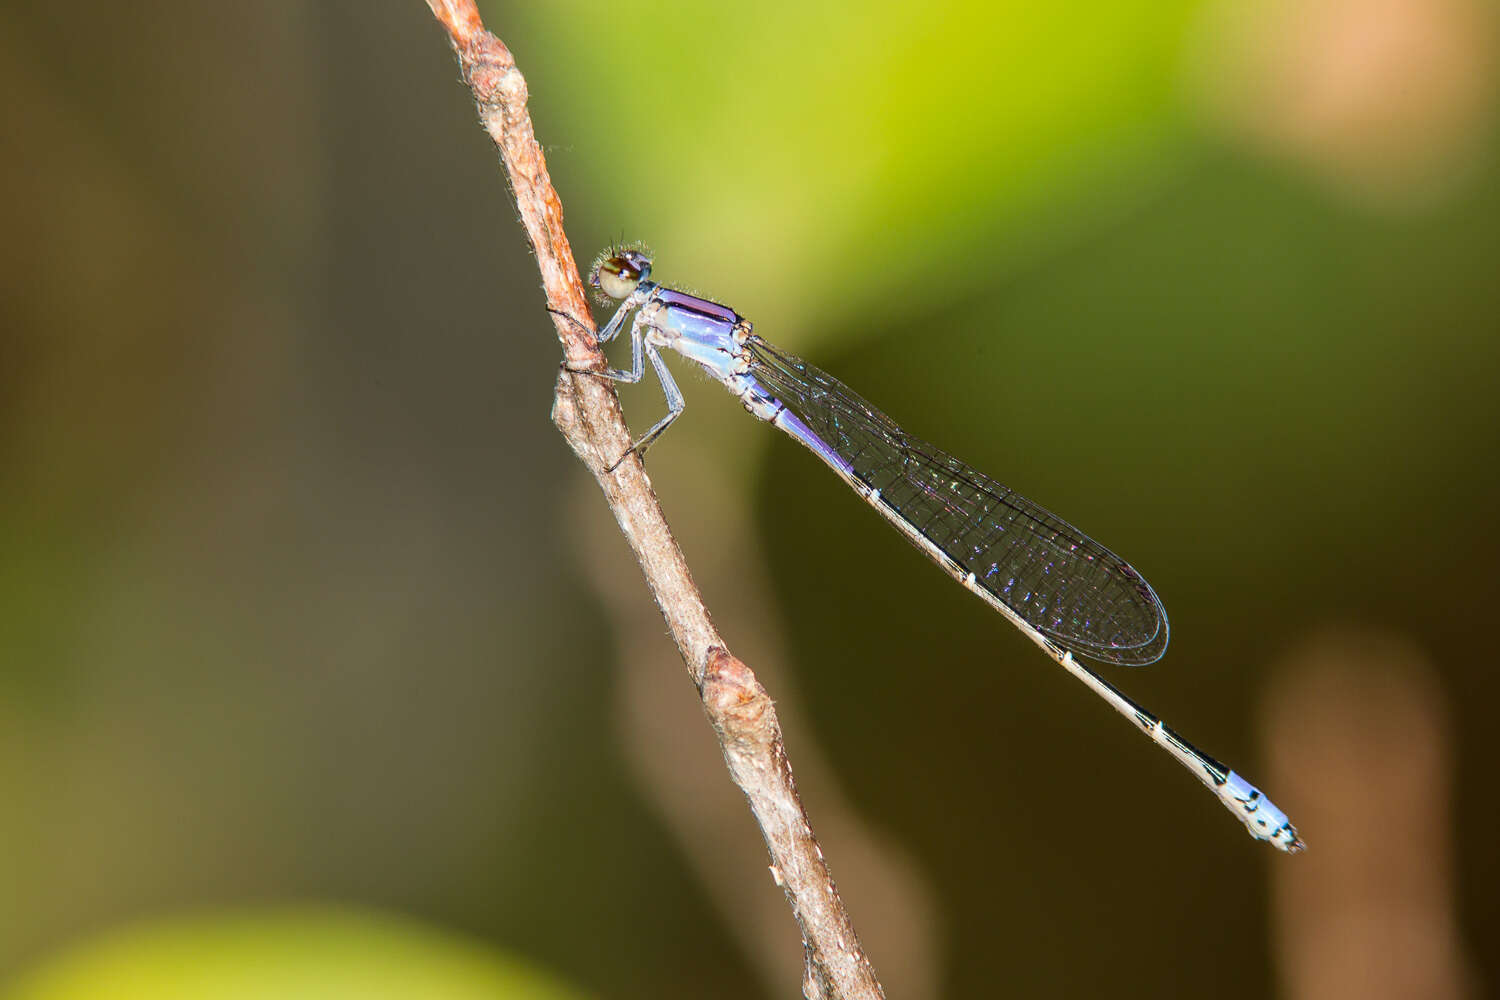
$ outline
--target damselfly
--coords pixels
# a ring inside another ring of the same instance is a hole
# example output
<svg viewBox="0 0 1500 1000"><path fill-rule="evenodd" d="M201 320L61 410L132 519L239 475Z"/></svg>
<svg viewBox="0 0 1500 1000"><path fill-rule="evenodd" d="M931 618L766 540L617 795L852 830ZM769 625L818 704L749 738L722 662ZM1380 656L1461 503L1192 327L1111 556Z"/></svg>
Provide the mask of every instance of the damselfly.
<svg viewBox="0 0 1500 1000"><path fill-rule="evenodd" d="M668 412L630 448L640 454L684 411L684 399L658 351L669 347L696 363L742 401L747 410L803 443L900 532L956 580L1002 614L1064 668L1129 719L1191 771L1246 825L1251 835L1290 853L1304 847L1288 818L1249 782L1197 749L1078 660L1077 656L1122 665L1145 665L1162 657L1170 634L1165 610L1153 589L1131 565L1065 521L944 452L911 435L833 377L755 336L748 321L726 306L650 281L652 260L642 247L607 250L591 270L590 283L619 308L596 336L601 345L620 335L631 316L632 368L594 372L619 382L641 382L648 360L665 394Z"/></svg>

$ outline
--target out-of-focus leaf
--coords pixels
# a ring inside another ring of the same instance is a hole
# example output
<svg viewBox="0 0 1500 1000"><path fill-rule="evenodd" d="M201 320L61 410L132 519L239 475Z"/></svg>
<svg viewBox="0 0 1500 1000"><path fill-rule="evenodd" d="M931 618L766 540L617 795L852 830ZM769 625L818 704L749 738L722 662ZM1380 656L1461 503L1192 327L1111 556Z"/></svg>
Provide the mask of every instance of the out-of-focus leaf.
<svg viewBox="0 0 1500 1000"><path fill-rule="evenodd" d="M588 188L568 191L570 207L604 217L582 220L604 234L646 238L662 255L660 272L687 281L720 281L730 273L742 294L775 288L775 308L795 318L846 308L850 294L865 298L919 276L935 278L934 296L990 280L993 271L972 265L975 254L991 254L997 262L1036 236L1036 220L1054 220L1087 189L1098 200L1100 176L1124 178L1126 192L1157 167L1176 129L1177 56L1200 0L1098 0L1062 5L961 2L922 6L891 2L724 5L660 2L611 9L577 1L531 7L528 40L541 49L517 53L542 103L538 125L545 136L591 136L551 150L555 172Z"/></svg>
<svg viewBox="0 0 1500 1000"><path fill-rule="evenodd" d="M481 1000L574 1000L582 994L514 957L388 914L330 908L309 908L254 913L208 914L134 926L111 932L59 955L0 991L4 1000L300 1000Z"/></svg>

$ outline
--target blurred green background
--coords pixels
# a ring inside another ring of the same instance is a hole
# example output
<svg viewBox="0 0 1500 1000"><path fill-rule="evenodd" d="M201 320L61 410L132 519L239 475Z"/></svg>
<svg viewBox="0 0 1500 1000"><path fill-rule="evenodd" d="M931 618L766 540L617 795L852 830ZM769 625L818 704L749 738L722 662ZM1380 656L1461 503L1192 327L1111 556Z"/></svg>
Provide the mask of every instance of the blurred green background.
<svg viewBox="0 0 1500 1000"><path fill-rule="evenodd" d="M1107 676L1268 791L1311 842L1295 860L1255 844L1172 764L902 542L810 456L681 366L689 413L650 454L651 475L726 638L772 685L835 874L892 996L1463 996L1493 991L1500 964L1500 809L1492 792L1500 460L1500 36L1486 0L1095 0L1070 5L485 3L484 17L516 54L579 261L619 237L650 242L659 278L732 304L767 338L828 368L910 428L1082 526L1143 570L1170 609L1174 642L1161 664ZM393 996L794 996L798 943L756 841L705 839L699 820L745 838L749 827L676 656L596 493L547 420L558 349L510 197L445 38L422 2L9 5L0 18L4 130L0 222L0 996L175 996L132 968L208 969L204 995L290 995L282 980L229 982L297 955L334 996L359 967ZM622 392L637 429L661 412L647 386ZM712 790L681 806L692 766ZM682 745L651 747L646 718Z"/></svg>

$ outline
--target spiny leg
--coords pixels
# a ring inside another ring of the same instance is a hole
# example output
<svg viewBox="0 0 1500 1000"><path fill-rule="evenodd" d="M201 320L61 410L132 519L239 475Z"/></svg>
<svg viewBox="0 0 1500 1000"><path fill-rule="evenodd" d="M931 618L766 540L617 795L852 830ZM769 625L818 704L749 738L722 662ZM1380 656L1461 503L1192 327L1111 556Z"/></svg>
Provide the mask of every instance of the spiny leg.
<svg viewBox="0 0 1500 1000"><path fill-rule="evenodd" d="M584 334L597 340L597 330L591 328L571 313L566 311L545 306L547 312L570 323Z"/></svg>
<svg viewBox="0 0 1500 1000"><path fill-rule="evenodd" d="M608 470L612 472L632 453L642 457L646 450L685 409L685 400L661 356L654 347L646 345L643 352L649 357L663 392L668 408L668 413L631 445ZM638 353L641 348L643 339L638 328L631 331ZM640 380L644 372L637 371L636 381ZM635 362L640 367L639 352Z"/></svg>
<svg viewBox="0 0 1500 1000"><path fill-rule="evenodd" d="M624 299L608 322L597 332L597 343L602 345L612 340L623 330L626 317L633 311L641 306L646 297L637 292Z"/></svg>
<svg viewBox="0 0 1500 1000"><path fill-rule="evenodd" d="M632 365L630 369L615 369L607 367L601 370L590 367L576 367L565 362L563 368L571 372L598 376L613 381L631 384L639 383L644 375L643 339L638 324L632 327ZM597 336L596 343L601 344L614 337L623 321L623 314L627 311L623 306ZM595 335L575 318L566 313L553 310L549 307L548 311L565 318L574 323L591 335ZM614 328L614 332L609 332L607 339L604 334Z"/></svg>
<svg viewBox="0 0 1500 1000"><path fill-rule="evenodd" d="M668 406L668 413L639 438L607 470L613 472L632 453L640 456L685 409L684 397L657 350L646 344L641 318L638 314L631 328L632 364L630 369L610 369L576 368L565 363L563 367L569 371L601 377L612 381L636 384L644 378L646 357L649 356ZM599 335L597 340L601 344L617 335L625 316L634 306L627 302L619 309ZM585 329L573 316L549 308L549 312L563 317Z"/></svg>
<svg viewBox="0 0 1500 1000"><path fill-rule="evenodd" d="M602 345L613 339L623 329L624 321L627 315L641 304L632 297L621 304L603 328L592 329L570 313L547 306L547 312L571 323L586 335L595 339L596 344Z"/></svg>

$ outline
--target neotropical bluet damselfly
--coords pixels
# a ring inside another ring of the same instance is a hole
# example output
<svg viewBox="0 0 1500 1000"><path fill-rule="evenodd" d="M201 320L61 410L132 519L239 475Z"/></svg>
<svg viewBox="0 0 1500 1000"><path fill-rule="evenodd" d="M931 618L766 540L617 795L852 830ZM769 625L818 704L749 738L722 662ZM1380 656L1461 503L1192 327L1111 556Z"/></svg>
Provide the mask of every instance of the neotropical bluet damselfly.
<svg viewBox="0 0 1500 1000"><path fill-rule="evenodd" d="M1004 616L1063 667L1141 729L1198 777L1254 836L1290 853L1304 847L1289 819L1248 781L1198 750L1080 661L1079 656L1120 665L1144 665L1158 660L1167 648L1169 629L1165 610L1153 589L1131 565L1060 518L906 431L833 377L755 336L748 321L726 306L650 281L652 260L642 247L607 250L591 271L590 283L619 307L597 336L601 345L620 335L631 316L632 368L594 372L616 381L641 382L648 360L665 394L669 412L630 448L639 455L684 411L683 398L658 349L672 348L719 380L749 411L805 445L938 566Z"/></svg>

